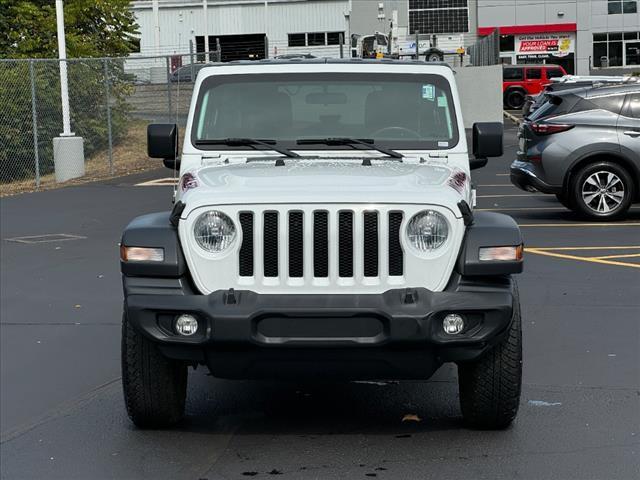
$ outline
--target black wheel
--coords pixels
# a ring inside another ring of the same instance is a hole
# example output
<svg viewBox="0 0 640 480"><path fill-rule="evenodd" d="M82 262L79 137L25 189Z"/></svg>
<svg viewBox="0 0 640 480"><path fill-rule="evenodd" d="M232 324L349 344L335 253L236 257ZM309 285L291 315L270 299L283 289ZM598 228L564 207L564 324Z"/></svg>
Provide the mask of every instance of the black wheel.
<svg viewBox="0 0 640 480"><path fill-rule="evenodd" d="M161 353L156 345L144 337L131 326L123 313L121 351L122 379L125 403L128 415L135 425L142 428L161 428L173 425L181 419L184 413L188 372L186 364L166 358Z"/></svg>
<svg viewBox="0 0 640 480"><path fill-rule="evenodd" d="M520 398L522 371L522 338L519 299L516 291L514 302L513 318L506 337L477 361L459 364L458 368L460 399L460 403L464 421L469 427L483 429L503 429L509 426L515 418L518 410Z"/></svg>
<svg viewBox="0 0 640 480"><path fill-rule="evenodd" d="M627 212L630 207L635 194L633 180L626 169L615 163L600 161L583 167L574 175L571 184L570 198L575 210L579 213L593 220L609 220L621 217Z"/></svg>
<svg viewBox="0 0 640 480"><path fill-rule="evenodd" d="M519 110L523 107L525 100L525 94L522 90L516 89L511 89L513 90L508 90L505 96L505 103L508 108L514 110Z"/></svg>
<svg viewBox="0 0 640 480"><path fill-rule="evenodd" d="M557 199L564 207L568 209L573 210L573 207L571 203L570 197L567 196L566 192L564 192L555 195Z"/></svg>
<svg viewBox="0 0 640 480"><path fill-rule="evenodd" d="M443 61L443 59L442 55L436 52L433 52L426 55L425 60L427 62L439 62Z"/></svg>

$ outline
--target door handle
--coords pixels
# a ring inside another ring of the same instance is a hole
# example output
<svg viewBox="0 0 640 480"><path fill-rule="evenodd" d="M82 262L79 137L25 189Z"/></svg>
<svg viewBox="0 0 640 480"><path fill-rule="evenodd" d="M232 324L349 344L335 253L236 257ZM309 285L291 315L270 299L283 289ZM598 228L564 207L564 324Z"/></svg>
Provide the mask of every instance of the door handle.
<svg viewBox="0 0 640 480"><path fill-rule="evenodd" d="M640 131L635 131L631 130L633 131L624 131L623 134L634 138L640 137Z"/></svg>

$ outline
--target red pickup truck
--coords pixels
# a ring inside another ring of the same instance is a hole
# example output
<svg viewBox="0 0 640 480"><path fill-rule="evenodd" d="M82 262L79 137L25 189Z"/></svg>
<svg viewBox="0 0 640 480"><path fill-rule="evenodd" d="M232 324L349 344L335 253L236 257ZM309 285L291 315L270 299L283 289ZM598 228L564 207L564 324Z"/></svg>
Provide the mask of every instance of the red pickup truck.
<svg viewBox="0 0 640 480"><path fill-rule="evenodd" d="M505 65L503 68L503 99L505 108L517 110L522 109L526 95L537 95L543 90L544 86L550 83L550 79L564 76L568 73L559 65L535 64L531 65Z"/></svg>

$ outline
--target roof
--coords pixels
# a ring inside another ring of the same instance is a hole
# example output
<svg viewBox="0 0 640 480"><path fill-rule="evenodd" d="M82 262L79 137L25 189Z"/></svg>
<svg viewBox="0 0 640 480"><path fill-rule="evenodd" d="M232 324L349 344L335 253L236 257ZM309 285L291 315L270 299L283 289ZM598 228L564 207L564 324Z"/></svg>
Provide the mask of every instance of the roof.
<svg viewBox="0 0 640 480"><path fill-rule="evenodd" d="M564 90L548 92L554 97L558 97L566 95L576 95L587 98L606 95L624 94L631 93L640 93L640 84L636 83L631 84L619 85L590 86L578 85L573 88Z"/></svg>
<svg viewBox="0 0 640 480"><path fill-rule="evenodd" d="M414 60L401 60L388 58L378 59L344 58L345 59L335 58L293 58L289 59L283 58L273 59L251 60L239 60L227 62L218 62L206 65L211 67L236 66L277 65L310 64L347 64L352 65L361 64L376 65L374 64L397 65L406 65L417 66L419 65L427 67L441 66L453 69L447 62L429 62Z"/></svg>

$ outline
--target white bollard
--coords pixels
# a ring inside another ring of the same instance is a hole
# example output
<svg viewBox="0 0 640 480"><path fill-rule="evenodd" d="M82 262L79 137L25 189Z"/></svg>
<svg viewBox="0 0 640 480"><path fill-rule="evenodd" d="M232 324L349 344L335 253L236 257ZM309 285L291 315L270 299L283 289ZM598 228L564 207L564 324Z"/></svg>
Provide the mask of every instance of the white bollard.
<svg viewBox="0 0 640 480"><path fill-rule="evenodd" d="M62 136L53 138L54 167L55 169L55 179L56 183L61 183L74 178L84 176L85 172L83 138L75 136Z"/></svg>

